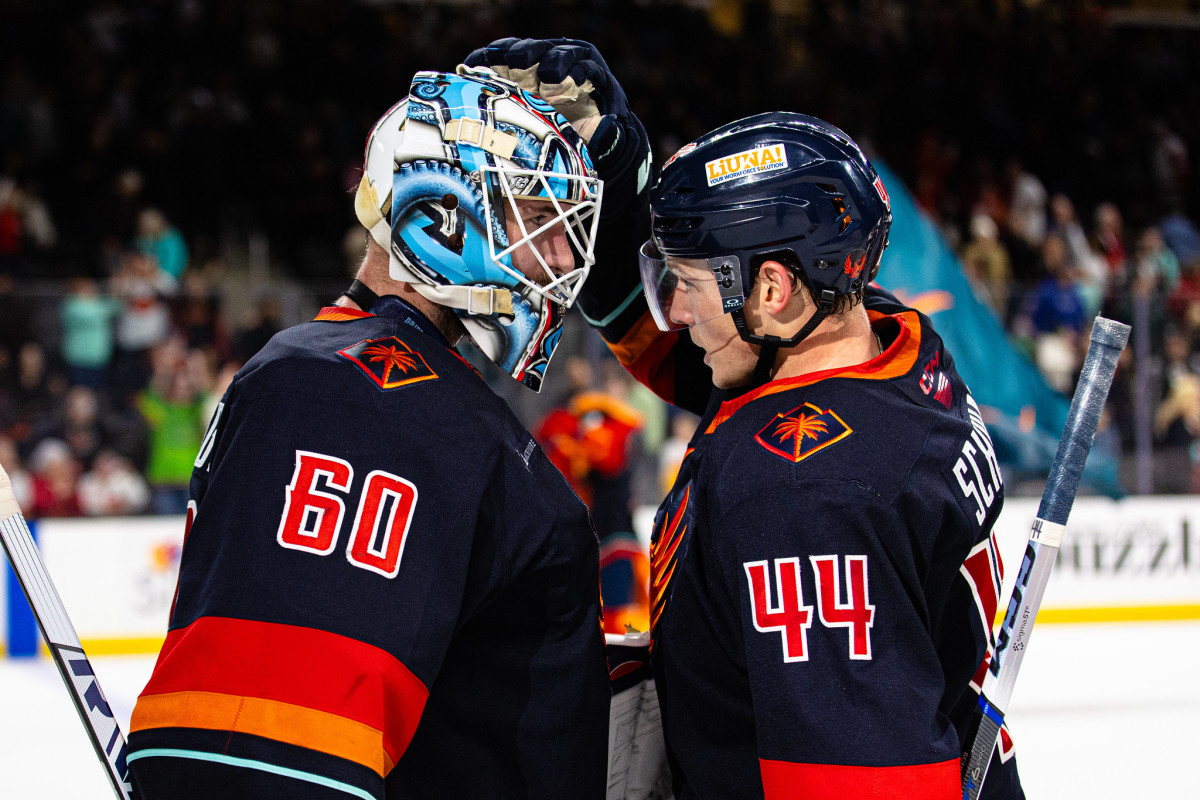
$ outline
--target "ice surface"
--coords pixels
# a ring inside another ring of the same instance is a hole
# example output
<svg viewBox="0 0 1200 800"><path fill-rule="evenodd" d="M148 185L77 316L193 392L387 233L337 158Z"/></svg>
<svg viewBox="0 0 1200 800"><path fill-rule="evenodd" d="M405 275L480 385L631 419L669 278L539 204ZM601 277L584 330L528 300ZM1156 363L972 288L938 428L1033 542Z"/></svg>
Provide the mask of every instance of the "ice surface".
<svg viewBox="0 0 1200 800"><path fill-rule="evenodd" d="M1197 796L1184 768L1194 758L1198 742L1193 722L1200 713L1200 682L1195 679L1195 664L1200 662L1200 622L1051 625L1036 628L1007 714L1027 795L1031 800L1042 798L1109 798ZM53 664L45 658L30 660L0 659L0 797L105 800L113 796ZM152 656L92 658L93 666L116 716L126 731L132 707L152 668Z"/></svg>

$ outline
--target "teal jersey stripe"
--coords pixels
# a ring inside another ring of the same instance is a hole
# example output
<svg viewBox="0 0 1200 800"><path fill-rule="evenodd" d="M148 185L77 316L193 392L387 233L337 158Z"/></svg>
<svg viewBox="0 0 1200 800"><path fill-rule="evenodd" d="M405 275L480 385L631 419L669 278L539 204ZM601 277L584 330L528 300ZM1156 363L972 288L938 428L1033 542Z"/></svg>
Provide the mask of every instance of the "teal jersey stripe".
<svg viewBox="0 0 1200 800"><path fill-rule="evenodd" d="M376 800L375 796L366 790L338 781L321 776L254 760L240 758L200 751L166 748L149 748L130 752L127 756L127 763L149 757L174 757L213 762L233 766L258 770L328 787L365 800Z"/></svg>
<svg viewBox="0 0 1200 800"><path fill-rule="evenodd" d="M589 324L595 327L602 327L606 326L612 322L636 300L643 295L642 285L639 283L637 287L631 293L615 310L600 320L594 320L587 315L583 313L581 308L581 313Z"/></svg>

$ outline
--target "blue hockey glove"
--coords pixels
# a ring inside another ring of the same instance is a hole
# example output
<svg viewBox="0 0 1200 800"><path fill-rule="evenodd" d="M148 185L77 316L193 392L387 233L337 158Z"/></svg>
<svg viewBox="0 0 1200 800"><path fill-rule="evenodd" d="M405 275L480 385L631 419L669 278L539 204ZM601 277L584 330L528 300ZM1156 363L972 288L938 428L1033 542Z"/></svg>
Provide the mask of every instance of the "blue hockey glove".
<svg viewBox="0 0 1200 800"><path fill-rule="evenodd" d="M642 195L649 183L652 164L649 143L644 127L629 107L625 93L598 50L588 42L572 39L518 39L510 36L472 52L464 62L469 66L487 66L527 91L538 94L564 116L586 142L600 177L605 180L605 210L627 204Z"/></svg>

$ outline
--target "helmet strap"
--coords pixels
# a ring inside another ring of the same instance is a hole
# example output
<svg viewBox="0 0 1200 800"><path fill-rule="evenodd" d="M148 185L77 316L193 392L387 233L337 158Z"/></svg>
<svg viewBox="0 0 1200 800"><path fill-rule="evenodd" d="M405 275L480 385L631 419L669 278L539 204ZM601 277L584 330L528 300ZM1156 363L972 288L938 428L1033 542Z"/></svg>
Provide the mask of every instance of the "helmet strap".
<svg viewBox="0 0 1200 800"><path fill-rule="evenodd" d="M752 380L752 389L762 385L771 379L779 349L795 347L810 335L815 329L833 310L836 296L832 289L824 289L821 293L816 310L803 327L791 337L786 339L768 334L755 334L749 331L742 308L731 312L735 326L741 338L748 343L759 345L759 354Z"/></svg>
<svg viewBox="0 0 1200 800"><path fill-rule="evenodd" d="M369 312L374 305L379 299L379 295L355 278L349 288L341 294L357 304L362 311Z"/></svg>

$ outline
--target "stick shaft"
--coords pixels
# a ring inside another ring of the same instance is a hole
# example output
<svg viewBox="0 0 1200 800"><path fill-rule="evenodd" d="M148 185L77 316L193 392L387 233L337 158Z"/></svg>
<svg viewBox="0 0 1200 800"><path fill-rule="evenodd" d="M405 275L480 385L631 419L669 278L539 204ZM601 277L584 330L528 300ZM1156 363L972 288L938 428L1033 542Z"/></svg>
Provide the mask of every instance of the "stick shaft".
<svg viewBox="0 0 1200 800"><path fill-rule="evenodd" d="M69 692L76 709L118 798L129 800L133 798L126 761L126 743L62 602L47 571L24 519L19 510L0 520L0 542L11 563L49 648L51 656ZM0 494L11 493L7 477L0 468ZM16 508L14 503L0 504L0 513Z"/></svg>
<svg viewBox="0 0 1200 800"><path fill-rule="evenodd" d="M979 797L1016 679L1077 491L1112 381L1120 354L1128 339L1130 327L1098 316L1094 325L1090 344L1038 511L997 639L997 644L982 687L974 736L967 750L963 772L963 799L974 800Z"/></svg>

